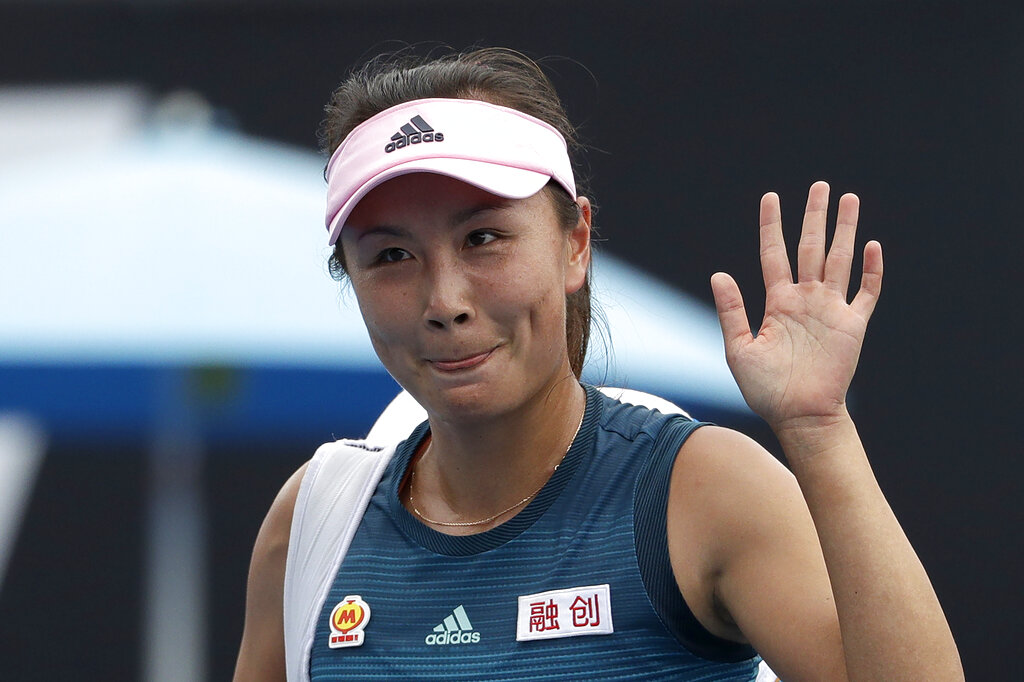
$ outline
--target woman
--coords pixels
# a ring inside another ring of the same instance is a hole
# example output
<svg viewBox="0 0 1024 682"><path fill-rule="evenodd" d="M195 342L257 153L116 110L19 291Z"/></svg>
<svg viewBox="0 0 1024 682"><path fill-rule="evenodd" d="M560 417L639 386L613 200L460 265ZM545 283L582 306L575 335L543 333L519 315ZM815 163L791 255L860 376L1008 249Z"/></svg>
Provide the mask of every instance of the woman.
<svg viewBox="0 0 1024 682"><path fill-rule="evenodd" d="M348 276L376 351L389 372L425 408L429 419L401 445L379 452L362 442L328 446L284 485L259 534L250 571L246 623L235 679L285 680L287 638L289 679L621 679L753 680L760 654L783 679L963 679L956 648L930 582L874 480L844 399L880 288L883 260L878 242L866 245L860 291L846 303L859 199L842 196L832 247L824 250L829 186L816 182L809 191L794 283L782 237L778 196L767 193L761 203L761 251L767 298L765 319L756 337L751 334L738 286L722 272L711 281L731 368L748 403L775 430L793 473L740 433L612 400L578 381L588 337L591 204L577 189L566 145L573 131L549 82L534 63L510 51L484 50L428 62L372 64L343 83L328 106L328 223L336 270ZM365 502L341 514L331 504L357 495L335 483L351 477L364 450L376 464L363 484ZM317 544L322 530L348 524L354 532L336 545ZM293 594L304 591L307 617L296 620Z"/></svg>

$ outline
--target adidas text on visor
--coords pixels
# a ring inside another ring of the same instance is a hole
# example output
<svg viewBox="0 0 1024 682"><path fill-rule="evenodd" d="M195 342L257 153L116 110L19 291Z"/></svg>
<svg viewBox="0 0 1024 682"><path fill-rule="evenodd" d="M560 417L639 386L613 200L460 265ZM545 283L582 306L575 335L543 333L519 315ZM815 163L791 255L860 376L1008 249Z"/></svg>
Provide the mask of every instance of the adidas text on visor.
<svg viewBox="0 0 1024 682"><path fill-rule="evenodd" d="M335 243L348 216L362 198L376 186L396 176L417 172L438 173L466 182L498 196L517 199L533 196L553 178L575 199L575 184L565 140L555 128L536 118L513 109L476 100L431 98L412 101L397 105L374 116L354 128L333 154L327 168L328 187L326 219L330 245Z"/></svg>

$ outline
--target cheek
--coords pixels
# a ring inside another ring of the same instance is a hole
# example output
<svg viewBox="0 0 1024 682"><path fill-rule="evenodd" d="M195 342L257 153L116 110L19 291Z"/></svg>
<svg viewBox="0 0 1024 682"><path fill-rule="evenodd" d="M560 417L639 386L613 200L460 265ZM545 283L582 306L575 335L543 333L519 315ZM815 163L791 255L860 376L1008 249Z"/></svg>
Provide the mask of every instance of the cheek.
<svg viewBox="0 0 1024 682"><path fill-rule="evenodd" d="M411 349L415 347L415 332L410 326L409 321L418 318L415 314L402 307L402 294L392 297L377 295L368 300L360 299L360 308L371 344L377 357L386 370L404 387L412 380L407 356Z"/></svg>
<svg viewBox="0 0 1024 682"><path fill-rule="evenodd" d="M541 332L552 337L553 346L564 340L565 302L563 275L557 264L552 261L540 262L535 258L518 260L527 265L515 268L496 268L486 280L479 282L479 289L483 294L482 300L487 300L490 315L499 320L533 328L535 332Z"/></svg>
<svg viewBox="0 0 1024 682"><path fill-rule="evenodd" d="M360 287L353 283L360 312L377 354L383 358L389 346L402 336L406 324L403 322L412 318L407 309L407 296L404 292L384 289L380 287Z"/></svg>

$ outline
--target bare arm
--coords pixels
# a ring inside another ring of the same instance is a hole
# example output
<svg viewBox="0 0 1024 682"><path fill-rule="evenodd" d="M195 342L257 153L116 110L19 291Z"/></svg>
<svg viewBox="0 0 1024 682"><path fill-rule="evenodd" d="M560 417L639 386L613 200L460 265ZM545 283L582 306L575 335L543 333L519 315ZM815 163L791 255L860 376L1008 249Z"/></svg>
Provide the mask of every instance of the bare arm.
<svg viewBox="0 0 1024 682"><path fill-rule="evenodd" d="M925 571L876 482L852 420L847 415L829 423L818 423L777 432L784 449L799 465L793 465L815 524L835 595L850 679L963 680L963 674L957 649L939 603Z"/></svg>
<svg viewBox="0 0 1024 682"><path fill-rule="evenodd" d="M254 548L248 579L245 624L234 676L235 682L285 682L286 675L283 623L283 586L291 523L296 499L301 481L308 464L304 464L285 484L275 499L261 527Z"/></svg>
<svg viewBox="0 0 1024 682"><path fill-rule="evenodd" d="M724 548L713 592L741 630L779 672L794 670L794 679L834 678L828 673L808 669L791 658L795 641L810 635L799 623L793 628L765 622L763 610L748 596L763 588L767 596L793 600L782 606L797 616L827 621L822 611L805 601L823 599L816 573L822 560L797 565L780 555L789 551L804 555L811 544L805 519L809 516L831 590L842 646L841 661L817 662L833 672L845 665L848 680L963 680L957 648L926 573L878 487L846 405L846 393L857 364L867 324L881 290L882 248L876 241L865 246L860 289L849 304L847 298L860 201L852 194L840 198L836 234L826 255L827 184L817 183L810 189L798 254L798 272L794 283L782 234L779 201L775 194L764 195L761 206L761 259L767 296L764 319L756 337L751 333L739 289L730 276L718 273L711 280L730 366L748 403L773 428L787 456L796 482L770 484L789 511L779 523L791 532L764 527L763 523L726 517L727 524L737 523L739 536L756 529L773 539L759 565L789 587L773 588L753 577L752 557L737 546ZM746 445L733 444L742 457L757 460ZM806 510L790 500L797 484ZM742 490L747 483L725 477L724 484ZM806 598L797 594L804 580L813 590Z"/></svg>
<svg viewBox="0 0 1024 682"><path fill-rule="evenodd" d="M728 640L751 643L784 681L846 679L842 641L829 579L814 525L798 485L790 472L753 440L737 432L717 427L705 427L692 434L681 450L673 470L669 498L668 528L670 557L680 590L695 616L712 633Z"/></svg>

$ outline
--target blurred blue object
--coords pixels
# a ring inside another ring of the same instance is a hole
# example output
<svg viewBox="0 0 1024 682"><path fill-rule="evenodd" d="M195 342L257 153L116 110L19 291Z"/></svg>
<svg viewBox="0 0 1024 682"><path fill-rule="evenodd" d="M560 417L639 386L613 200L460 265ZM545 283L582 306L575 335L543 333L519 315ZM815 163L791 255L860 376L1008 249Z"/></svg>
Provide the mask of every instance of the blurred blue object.
<svg viewBox="0 0 1024 682"><path fill-rule="evenodd" d="M142 91L127 87L59 90L11 89L0 92L0 146L0 288L0 409L17 409L35 415L52 435L145 435L159 419L161 375L184 370L186 390L180 395L199 412L201 429L211 437L287 435L312 430L329 435L361 435L399 389L375 358L352 294L328 278L322 159L318 154L252 138L216 125L208 104L182 93L152 106ZM726 367L714 311L604 253L595 258L595 292L609 324L610 348L596 337L584 378L592 382L632 387L665 396L697 413L747 410Z"/></svg>

